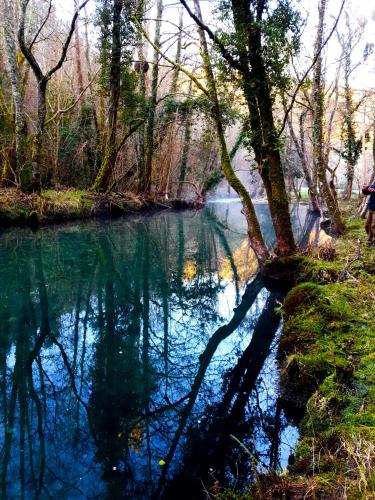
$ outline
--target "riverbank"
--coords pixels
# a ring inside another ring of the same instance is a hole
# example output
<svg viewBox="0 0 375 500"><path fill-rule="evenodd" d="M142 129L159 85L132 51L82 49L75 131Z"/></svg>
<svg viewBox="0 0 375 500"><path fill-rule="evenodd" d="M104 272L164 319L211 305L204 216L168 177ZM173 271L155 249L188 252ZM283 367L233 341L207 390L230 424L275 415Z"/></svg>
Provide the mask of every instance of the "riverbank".
<svg viewBox="0 0 375 500"><path fill-rule="evenodd" d="M297 285L288 294L282 308L282 313L285 321L278 352L278 357L281 368L280 399L287 417L299 425L300 438L287 470L280 475L273 472L258 475L257 483L250 489L250 498L259 499L279 498L304 499L308 498L331 499L375 499L375 247L366 247L365 240L364 221L353 216L353 212L347 211L348 232L335 243L328 262L317 258L294 258L288 266L297 269Z"/></svg>
<svg viewBox="0 0 375 500"><path fill-rule="evenodd" d="M124 214L159 210L169 208L193 208L194 204L180 200L161 201L143 198L132 193L119 193L99 194L88 191L72 190L44 190L40 193L26 194L16 189L0 189L0 227L5 227L13 225L29 225L34 226L71 220L99 217L119 216Z"/></svg>

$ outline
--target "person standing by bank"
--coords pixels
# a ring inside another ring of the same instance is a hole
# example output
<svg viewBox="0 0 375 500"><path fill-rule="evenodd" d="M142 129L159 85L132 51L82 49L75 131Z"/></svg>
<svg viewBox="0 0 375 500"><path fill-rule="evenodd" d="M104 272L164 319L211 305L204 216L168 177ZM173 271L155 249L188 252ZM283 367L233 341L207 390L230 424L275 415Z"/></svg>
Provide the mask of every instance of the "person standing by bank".
<svg viewBox="0 0 375 500"><path fill-rule="evenodd" d="M368 215L365 228L368 235L368 244L374 246L375 246L375 183L369 185L364 185L362 189L362 193L367 196L368 195L370 196L368 202Z"/></svg>

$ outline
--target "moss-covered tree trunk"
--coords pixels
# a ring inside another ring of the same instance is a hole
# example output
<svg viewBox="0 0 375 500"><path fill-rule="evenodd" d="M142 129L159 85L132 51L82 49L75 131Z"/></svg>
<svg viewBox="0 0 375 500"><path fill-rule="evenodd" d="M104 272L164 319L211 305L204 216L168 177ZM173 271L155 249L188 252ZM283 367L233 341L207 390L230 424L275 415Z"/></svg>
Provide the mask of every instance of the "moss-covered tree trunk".
<svg viewBox="0 0 375 500"><path fill-rule="evenodd" d="M117 136L117 122L121 83L121 59L122 47L121 24L121 17L123 6L123 0L113 0L111 52L110 73L110 92L108 112L107 118L108 128L106 135L106 140L102 163L92 188L96 191L106 191L109 187L117 156L116 138Z"/></svg>
<svg viewBox="0 0 375 500"><path fill-rule="evenodd" d="M46 101L47 81L43 78L38 84L38 112L37 127L33 142L32 151L32 174L31 187L32 191L40 191L41 187L41 167L43 148L45 123L47 112Z"/></svg>
<svg viewBox="0 0 375 500"><path fill-rule="evenodd" d="M217 131L221 160L221 167L226 178L230 185L236 192L239 196L243 205L243 210L248 226L248 232L251 244L256 254L259 261L262 262L268 258L269 254L264 242L259 224L251 198L247 190L235 173L232 167L231 162L226 143L220 107L218 99L216 85L210 59L204 31L198 27L198 32L200 40L200 46L204 63L204 69L210 98L212 102L212 111ZM202 21L202 16L200 8L199 0L194 0L195 14Z"/></svg>
<svg viewBox="0 0 375 500"><path fill-rule="evenodd" d="M353 93L350 84L350 77L355 67L352 66L352 59L354 35L351 25L351 21L348 12L345 12L347 33L345 36L338 34L339 41L342 48L344 59L344 94L345 102L343 128L344 150L344 157L346 161L346 177L347 183L344 191L343 198L350 201L352 195L355 167L359 158L360 154L361 141L358 141L356 137L356 128L354 119L355 111L353 100Z"/></svg>
<svg viewBox="0 0 375 500"><path fill-rule="evenodd" d="M316 57L316 62L314 67L312 96L313 118L313 129L312 133L313 143L313 159L315 168L320 186L320 190L327 207L331 221L332 228L338 234L342 234L345 229L336 197L330 188L326 175L326 164L324 152L324 136L323 132L324 122L324 92L322 80L322 62L321 49L323 41L324 26L324 22L327 0L320 0L319 7L319 19L314 50Z"/></svg>
<svg viewBox="0 0 375 500"><path fill-rule="evenodd" d="M232 0L232 9L236 33L237 51L239 55L243 90L249 112L249 121L251 132L251 143L266 192L277 242L276 251L279 255L290 255L296 252L296 247L293 234L289 210L289 206L283 169L280 156L278 136L274 123L273 114L273 103L263 55L262 36L262 17L266 8L265 1L257 0L255 12L250 9L250 4L245 0Z"/></svg>
<svg viewBox="0 0 375 500"><path fill-rule="evenodd" d="M10 173L12 172L16 185L21 186L21 180L24 144L24 122L23 101L18 63L17 58L17 49L15 37L15 27L13 6L7 0L3 0L3 13L4 11L3 28L5 37L6 53L8 64L14 107L14 125L15 147L15 161L14 165L8 164L8 168L3 169L4 177L6 180L10 179Z"/></svg>
<svg viewBox="0 0 375 500"><path fill-rule="evenodd" d="M343 199L350 200L352 195L355 167L359 156L360 148L360 142L357 141L356 136L353 118L354 112L352 93L349 83L349 77L348 70L346 67L345 72L345 83L344 87L345 99L344 133L344 148L346 164L346 179L347 181L343 196Z"/></svg>

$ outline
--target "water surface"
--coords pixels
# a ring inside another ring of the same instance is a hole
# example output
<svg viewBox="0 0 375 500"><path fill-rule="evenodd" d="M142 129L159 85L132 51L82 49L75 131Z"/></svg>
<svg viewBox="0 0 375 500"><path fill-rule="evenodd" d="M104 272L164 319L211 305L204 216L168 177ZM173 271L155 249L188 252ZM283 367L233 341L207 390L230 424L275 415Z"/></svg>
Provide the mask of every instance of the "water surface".
<svg viewBox="0 0 375 500"><path fill-rule="evenodd" d="M128 499L159 498L204 498L204 490L215 492L219 487L245 488L252 479L256 470L284 467L298 432L286 422L278 402L277 389L278 374L275 355L281 320L274 310L282 299L281 294L267 290L256 274L256 261L246 238L246 227L238 202L210 204L200 212L163 212L149 217L139 216L104 222L91 221L44 228L34 233L29 229L9 229L0 234L0 478L1 498L93 498ZM271 246L274 238L267 207L261 204L257 209L267 243ZM305 210L293 209L293 219L297 237L303 239Z"/></svg>

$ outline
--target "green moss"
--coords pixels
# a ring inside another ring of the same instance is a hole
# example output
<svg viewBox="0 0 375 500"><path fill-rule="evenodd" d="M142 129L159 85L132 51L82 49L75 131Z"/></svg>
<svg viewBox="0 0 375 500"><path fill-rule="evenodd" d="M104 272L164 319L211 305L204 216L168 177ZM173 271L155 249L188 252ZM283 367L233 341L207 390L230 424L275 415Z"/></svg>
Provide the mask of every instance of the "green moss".
<svg viewBox="0 0 375 500"><path fill-rule="evenodd" d="M298 256L277 259L266 263L264 270L265 278L294 285L284 301L282 312L285 321L279 345L278 358L281 368L280 399L288 418L299 419L300 438L287 471L279 475L274 471L259 476L249 493L228 498L270 499L275 498L337 498L360 499L375 498L375 249L364 245L366 238L363 220L350 218L345 235L334 243L335 259L329 262L312 257ZM342 272L345 267L350 274Z"/></svg>
<svg viewBox="0 0 375 500"><path fill-rule="evenodd" d="M43 217L60 217L64 218L81 217L89 216L95 207L94 200L87 197L87 192L70 190L63 191L46 190L48 191L43 191L38 201L39 206L39 210Z"/></svg>
<svg viewBox="0 0 375 500"><path fill-rule="evenodd" d="M348 281L323 286L311 283L302 284L296 287L288 294L284 306L285 325L281 339L279 358L284 359L281 372L281 396L288 411L293 403L300 408L306 404L306 410L300 426L301 438L295 453L295 462L290 472L294 474L313 474L316 488L327 487L327 491L336 491L347 470L351 467L351 475L346 479L354 498L366 498L365 494L373 493L372 476L375 465L375 335L374 321L375 313L374 281L373 276L367 274L365 279L359 278L357 282ZM360 464L367 460L366 468Z"/></svg>
<svg viewBox="0 0 375 500"><path fill-rule="evenodd" d="M309 257L299 256L288 259L278 259L266 265L266 275L292 276L295 286L286 297L282 310L285 321L279 347L278 358L281 365L280 397L287 416L300 418L300 437L286 477L271 473L258 480L252 489L251 498L372 498L375 494L375 341L375 250L364 245L366 238L363 219L352 219L348 221L346 234L335 242L335 261L329 262ZM349 272L343 273L344 267Z"/></svg>
<svg viewBox="0 0 375 500"><path fill-rule="evenodd" d="M55 190L45 190L38 194L26 194L14 189L4 189L0 191L0 225L25 224L33 224L44 223L90 217L97 214L121 214L130 211L138 211L145 207L144 203L136 196L130 193L119 194L113 193L106 195L100 195L91 193L86 191L72 190L57 191Z"/></svg>
<svg viewBox="0 0 375 500"><path fill-rule="evenodd" d="M305 282L323 283L336 281L338 277L342 267L338 262L328 262L301 255L297 255L289 257L280 257L266 262L263 271L264 279L294 285Z"/></svg>

